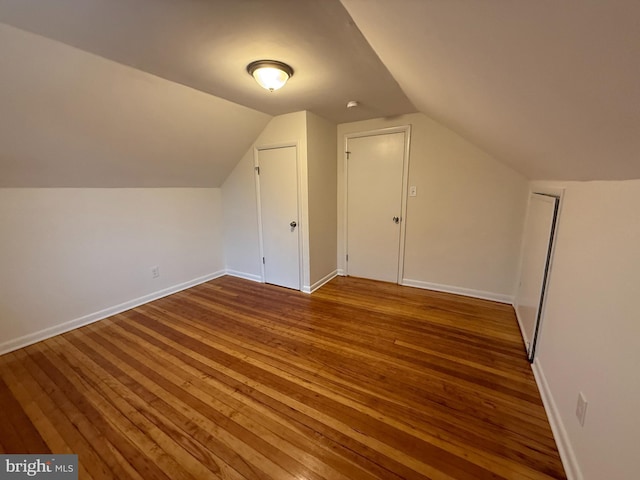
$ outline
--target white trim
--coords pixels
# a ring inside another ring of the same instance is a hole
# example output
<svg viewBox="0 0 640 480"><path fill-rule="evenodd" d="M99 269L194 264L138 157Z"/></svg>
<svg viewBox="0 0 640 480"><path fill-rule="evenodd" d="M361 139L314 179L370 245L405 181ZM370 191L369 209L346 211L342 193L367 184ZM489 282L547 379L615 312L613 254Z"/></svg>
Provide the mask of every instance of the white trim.
<svg viewBox="0 0 640 480"><path fill-rule="evenodd" d="M565 470L568 480L583 480L583 476L559 412L554 400L549 386L538 359L536 359L531 366L543 403L557 446L561 460Z"/></svg>
<svg viewBox="0 0 640 480"><path fill-rule="evenodd" d="M536 181L533 182L530 182L524 221L522 227L520 250L520 255L516 280L514 287L514 298L516 297L518 292L520 279L522 272L522 268L525 239L524 235L525 233L526 224L529 214L529 208L531 201L531 196L533 193L559 197L559 202L556 223L556 237L559 224L565 190L562 186L562 188L540 184ZM555 249L555 241L554 243L552 253Z"/></svg>
<svg viewBox="0 0 640 480"><path fill-rule="evenodd" d="M403 160L403 168L402 189L400 241L398 259L397 283L400 284L403 278L404 274L405 244L406 232L407 202L408 194L408 184L410 152L411 125L406 125L398 128L405 132L405 140Z"/></svg>
<svg viewBox="0 0 640 480"><path fill-rule="evenodd" d="M513 309L516 315L527 355L527 360L532 361L535 355L536 345L540 337L540 327L542 324L542 316L547 299L549 282L551 274L551 267L553 263L553 255L548 253L554 251L556 234L555 233L558 222L558 213L560 205L560 198L553 195L549 195L545 193L541 193L531 190L529 193L529 199L527 203L527 213L525 217L525 223L520 246L520 264L518 268L518 282L513 297ZM520 287L522 284L522 278L526 248L530 239L527 235L532 208L534 200L538 202L553 204L553 210L551 218L550 236L547 240L547 247L544 260L545 268L543 272L542 283L540 290L540 295L541 303L536 310L536 318L533 325L533 330L530 338L520 317Z"/></svg>
<svg viewBox="0 0 640 480"><path fill-rule="evenodd" d="M401 285L455 294L503 303L509 304L513 304L513 297L509 295L495 293L447 285L408 279L403 279Z"/></svg>
<svg viewBox="0 0 640 480"><path fill-rule="evenodd" d="M222 270L217 272L196 278L128 301L66 322L11 340L4 342L0 345L0 355L19 349L46 339L92 323L131 309L144 304L178 292L206 282L226 274Z"/></svg>
<svg viewBox="0 0 640 480"><path fill-rule="evenodd" d="M316 282L312 285L310 287L305 285L302 290L303 293L312 293L317 290L325 284L327 283L337 276L339 271L335 270Z"/></svg>
<svg viewBox="0 0 640 480"><path fill-rule="evenodd" d="M305 280L306 256L306 245L304 231L308 232L308 225L305 204L308 194L307 187L303 188L303 182L306 181L304 173L306 170L306 165L303 167L300 157L301 150L299 140L295 142L296 153L297 194L298 250L299 261L298 284L300 291Z"/></svg>
<svg viewBox="0 0 640 480"><path fill-rule="evenodd" d="M545 290L545 295L542 303L539 321L537 327L537 331L534 331L534 338L531 339L531 343L535 341L534 349L539 350L540 346L539 342L542 337L542 330L544 323L548 301L548 297L553 279L553 265L560 227L562 210L565 192L565 188L561 188L541 185L531 187L530 193L554 196L558 198L558 202L555 221L553 238L551 240L551 248ZM534 353L534 362L535 360L535 350Z"/></svg>
<svg viewBox="0 0 640 480"><path fill-rule="evenodd" d="M266 278L265 273L265 266L263 262L264 254L263 236L262 227L261 200L259 173L259 151L257 147L254 147L254 177L256 197L257 220L259 243L259 262L261 273L261 282L264 283Z"/></svg>
<svg viewBox="0 0 640 480"><path fill-rule="evenodd" d="M515 302L515 297L512 303L512 305L517 321L520 331L524 343L525 349L525 351L528 356L529 349L529 345L530 341L527 338L525 331L524 326L520 317L517 310Z"/></svg>
<svg viewBox="0 0 640 480"><path fill-rule="evenodd" d="M336 274L337 272L337 276L346 276L346 271L343 269L337 269Z"/></svg>
<svg viewBox="0 0 640 480"><path fill-rule="evenodd" d="M262 277L259 275L241 272L236 271L234 270L226 269L224 273L227 275L248 280L260 283L264 283Z"/></svg>
<svg viewBox="0 0 640 480"><path fill-rule="evenodd" d="M540 182L530 182L526 211L521 238L520 252L518 266L516 281L514 287L513 300L512 305L517 318L524 344L527 356L531 361L532 346L537 349L542 335L542 327L544 323L547 301L547 297L552 280L553 267L553 263L560 224L565 188L540 184ZM524 252L526 241L525 237L527 224L529 219L531 202L534 194L558 198L558 202L555 217L553 238L550 239L551 245L551 249L546 280L544 287L545 293L539 313L539 318L534 326L534 333L531 339L527 338L524 327L518 314L518 296L524 261ZM535 357L535 350L532 355Z"/></svg>
<svg viewBox="0 0 640 480"><path fill-rule="evenodd" d="M344 134L344 151L348 152L348 141L353 138L357 138L390 134L397 133L404 133L403 173L402 178L400 237L398 255L398 269L396 283L402 285L402 280L404 272L405 239L406 235L406 224L408 181L410 154L411 125L408 124L360 132L353 132ZM344 165L343 184L344 191L343 240L345 255L348 255L348 168L349 162L345 159ZM348 274L348 263L345 258L344 276Z"/></svg>
<svg viewBox="0 0 640 480"><path fill-rule="evenodd" d="M366 137L371 136L405 132L410 128L411 124L404 124L406 125L401 125L359 132L351 132L345 134L345 138L353 138Z"/></svg>

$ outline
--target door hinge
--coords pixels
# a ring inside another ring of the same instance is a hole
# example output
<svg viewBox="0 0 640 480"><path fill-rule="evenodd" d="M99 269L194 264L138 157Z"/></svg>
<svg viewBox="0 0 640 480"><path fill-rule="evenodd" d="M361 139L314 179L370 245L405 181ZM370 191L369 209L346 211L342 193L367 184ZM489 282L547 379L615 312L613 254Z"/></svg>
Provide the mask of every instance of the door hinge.
<svg viewBox="0 0 640 480"><path fill-rule="evenodd" d="M350 156L351 152L350 151L346 151L345 153L347 157L346 156L347 160L351 157Z"/></svg>
<svg viewBox="0 0 640 480"><path fill-rule="evenodd" d="M262 263L265 264L265 257L262 257Z"/></svg>
<svg viewBox="0 0 640 480"><path fill-rule="evenodd" d="M258 166L254 167L254 168L258 175L260 175L260 168L261 167Z"/></svg>
<svg viewBox="0 0 640 480"><path fill-rule="evenodd" d="M347 263L349 260L349 256L347 253L346 258Z"/></svg>

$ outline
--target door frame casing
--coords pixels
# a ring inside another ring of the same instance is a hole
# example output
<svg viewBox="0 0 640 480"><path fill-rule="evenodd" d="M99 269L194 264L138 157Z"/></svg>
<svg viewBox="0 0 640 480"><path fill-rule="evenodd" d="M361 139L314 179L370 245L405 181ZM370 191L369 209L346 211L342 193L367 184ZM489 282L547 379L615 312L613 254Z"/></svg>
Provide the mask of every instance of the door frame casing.
<svg viewBox="0 0 640 480"><path fill-rule="evenodd" d="M550 285L552 281L553 261L559 233L561 216L565 191L564 187L551 186L536 182L528 191L527 208L523 226L523 231L520 249L520 258L514 291L514 298L512 304L517 321L525 347L526 356L530 363L534 363L539 344L540 338L548 301L548 293ZM526 241L524 234L524 228L528 219L532 193L558 198L558 202L555 217L555 224L553 228L545 281L543 287L543 296L534 328L534 332L530 342L530 349L526 348L524 327L518 314L515 295L517 295L519 285L522 273L524 257L524 248Z"/></svg>
<svg viewBox="0 0 640 480"><path fill-rule="evenodd" d="M349 139L398 133L404 133L404 147L402 177L401 198L400 244L398 254L398 267L396 283L401 284L403 279L404 267L406 224L408 181L410 150L411 124L397 126L365 131L348 133L344 134L344 153L343 190L344 188L343 203L344 214L343 223L343 238L345 253L344 274L348 275L349 266L346 257L349 251L348 244L348 200L349 196L348 185L348 169L349 162L347 158L348 146Z"/></svg>
<svg viewBox="0 0 640 480"><path fill-rule="evenodd" d="M260 185L260 176L258 172L260 151L292 147L296 148L296 175L297 183L296 187L297 201L297 209L298 257L299 268L298 275L298 290L302 292L304 273L304 264L302 228L302 212L303 206L301 196L301 185L300 150L298 141L291 141L278 143L255 146L253 154L254 158L254 176L258 227L259 247L259 260L261 275L261 283L266 283L266 276L265 265L262 260L264 256L263 230Z"/></svg>

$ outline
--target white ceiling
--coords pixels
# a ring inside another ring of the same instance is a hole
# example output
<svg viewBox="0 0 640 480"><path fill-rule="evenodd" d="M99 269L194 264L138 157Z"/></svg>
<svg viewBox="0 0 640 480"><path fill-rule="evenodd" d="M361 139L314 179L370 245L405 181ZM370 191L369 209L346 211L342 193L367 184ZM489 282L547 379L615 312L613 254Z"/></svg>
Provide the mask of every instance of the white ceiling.
<svg viewBox="0 0 640 480"><path fill-rule="evenodd" d="M416 110L352 21L339 0L13 0L0 0L0 21L161 77L272 115L309 110L336 123L408 113ZM270 93L260 88L246 71L246 66L252 61L265 58L279 60L292 66L295 72L285 89ZM359 100L361 108L346 110L348 100Z"/></svg>
<svg viewBox="0 0 640 480"><path fill-rule="evenodd" d="M189 0L0 0L0 77L0 186L218 186L273 115L307 109L338 123L419 111L431 116L532 179L570 179L575 180L640 178L640 0L481 0ZM259 88L245 70L247 63L258 58L273 58L289 63L296 71L286 88L271 94ZM344 106L349 99L360 100L362 108L347 110Z"/></svg>
<svg viewBox="0 0 640 480"><path fill-rule="evenodd" d="M418 110L440 121L531 179L568 179L575 180L640 178L640 0L483 0L479 1L397 0L390 1L342 0L357 25Z"/></svg>

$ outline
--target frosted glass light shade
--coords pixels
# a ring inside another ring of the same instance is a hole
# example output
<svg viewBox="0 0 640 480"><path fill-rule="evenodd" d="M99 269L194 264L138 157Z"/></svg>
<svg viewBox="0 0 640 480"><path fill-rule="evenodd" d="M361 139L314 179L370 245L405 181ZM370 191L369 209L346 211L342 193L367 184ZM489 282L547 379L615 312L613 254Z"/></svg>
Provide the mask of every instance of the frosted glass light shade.
<svg viewBox="0 0 640 480"><path fill-rule="evenodd" d="M254 78L259 85L270 91L274 91L283 87L288 80L293 74L293 69L289 66L281 62L266 60L253 62L247 66L247 70Z"/></svg>

